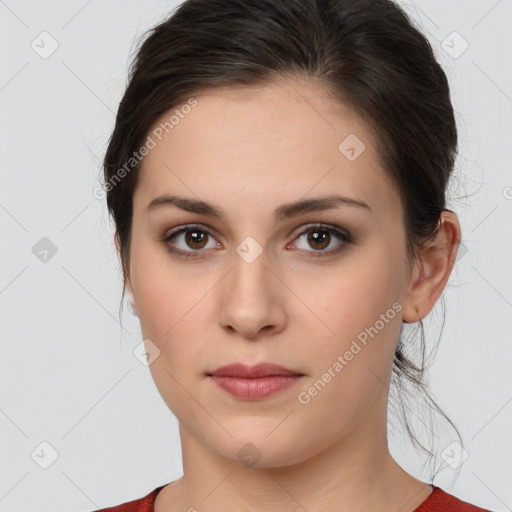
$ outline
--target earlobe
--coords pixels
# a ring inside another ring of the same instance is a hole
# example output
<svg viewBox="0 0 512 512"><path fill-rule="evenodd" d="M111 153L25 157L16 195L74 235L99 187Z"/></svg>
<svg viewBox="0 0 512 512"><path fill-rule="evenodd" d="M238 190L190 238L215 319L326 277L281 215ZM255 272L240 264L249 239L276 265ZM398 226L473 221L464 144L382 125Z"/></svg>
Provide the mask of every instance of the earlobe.
<svg viewBox="0 0 512 512"><path fill-rule="evenodd" d="M414 323L420 320L420 312L418 306L414 301L416 290L416 284L420 278L421 269L422 267L421 260L416 259L409 280L409 285L407 294L405 299L402 303L402 319L404 323Z"/></svg>
<svg viewBox="0 0 512 512"><path fill-rule="evenodd" d="M439 223L438 231L431 241L421 250L414 267L409 284L409 292L403 303L403 311L402 318L405 323L411 323L419 321L429 314L443 291L453 268L461 236L460 227L457 217L453 212L443 211Z"/></svg>
<svg viewBox="0 0 512 512"><path fill-rule="evenodd" d="M136 306L133 287L130 280L129 275L128 277L123 269L123 273L125 274L124 285L125 291L128 296L128 307L130 311L133 315L138 316ZM116 230L114 237L114 241L117 252L120 259L122 260L121 245L118 231Z"/></svg>
<svg viewBox="0 0 512 512"><path fill-rule="evenodd" d="M419 308L415 305L411 305L410 307L404 307L403 310L403 322L406 323L414 323L421 320L421 313Z"/></svg>
<svg viewBox="0 0 512 512"><path fill-rule="evenodd" d="M116 229L114 236L114 241L117 253L119 257L121 254L121 246L120 242L119 235L118 231Z"/></svg>
<svg viewBox="0 0 512 512"><path fill-rule="evenodd" d="M125 289L128 296L128 308L130 311L134 316L138 316L136 304L134 294L133 288L129 279L127 278L125 281Z"/></svg>
<svg viewBox="0 0 512 512"><path fill-rule="evenodd" d="M134 316L138 316L138 314L136 306L133 295L132 294L128 294L129 299L128 302L128 308L130 311Z"/></svg>

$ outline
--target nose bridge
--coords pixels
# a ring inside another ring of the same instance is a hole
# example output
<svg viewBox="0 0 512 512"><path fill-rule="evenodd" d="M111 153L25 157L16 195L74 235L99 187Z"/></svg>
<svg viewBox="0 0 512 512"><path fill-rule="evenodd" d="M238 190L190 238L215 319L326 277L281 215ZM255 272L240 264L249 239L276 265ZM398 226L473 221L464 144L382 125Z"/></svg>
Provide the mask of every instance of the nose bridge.
<svg viewBox="0 0 512 512"><path fill-rule="evenodd" d="M260 252L248 243L244 242L237 247L236 254L233 258L233 267L230 279L231 283L231 291L235 293L242 293L244 296L244 290L248 292L257 294L261 292L268 293L265 289L267 285L267 275L269 271L267 267L268 263L267 255L262 251Z"/></svg>
<svg viewBox="0 0 512 512"><path fill-rule="evenodd" d="M232 268L227 277L220 315L220 320L224 327L231 328L246 337L255 337L260 330L272 326L275 330L284 320L283 305L278 288L265 251L255 240L249 237L238 246L233 254Z"/></svg>

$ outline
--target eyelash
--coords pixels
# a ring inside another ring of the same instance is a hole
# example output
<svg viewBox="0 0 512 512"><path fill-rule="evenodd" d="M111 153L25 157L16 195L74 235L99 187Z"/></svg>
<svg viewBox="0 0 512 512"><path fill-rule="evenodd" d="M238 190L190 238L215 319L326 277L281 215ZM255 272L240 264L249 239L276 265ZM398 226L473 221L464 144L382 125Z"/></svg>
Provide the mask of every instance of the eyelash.
<svg viewBox="0 0 512 512"><path fill-rule="evenodd" d="M324 231L329 233L342 242L337 248L328 251L320 250L316 251L312 250L311 251L300 249L298 250L313 253L310 257L326 257L341 253L345 249L352 243L352 237L349 232L336 226L319 223L308 226L308 228L300 232L294 239L295 240L310 232L315 230L320 231ZM201 228L201 225L189 224L180 227L169 234L159 238L159 240L166 248L169 252L188 259L198 257L193 253L200 253L204 250L197 250L183 251L170 246L169 243L173 238L183 233L194 230L206 233L213 238L215 238L213 234L210 230Z"/></svg>

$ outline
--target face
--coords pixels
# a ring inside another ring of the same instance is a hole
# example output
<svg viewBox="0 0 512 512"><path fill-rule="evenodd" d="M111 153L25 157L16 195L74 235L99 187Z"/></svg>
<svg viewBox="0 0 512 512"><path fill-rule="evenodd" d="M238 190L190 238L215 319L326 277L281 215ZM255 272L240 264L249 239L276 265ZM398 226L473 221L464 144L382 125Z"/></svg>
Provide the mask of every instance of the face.
<svg viewBox="0 0 512 512"><path fill-rule="evenodd" d="M150 133L156 145L145 158L133 200L133 219L128 291L133 293L147 350L159 356L149 366L158 390L189 436L211 453L238 464L245 450L256 452L259 466L275 467L301 462L342 441L385 424L385 409L391 365L402 322L401 309L410 287L402 209L398 194L386 177L371 131L351 110L333 101L313 83L294 81L250 89L217 89L196 97L193 109L185 108L172 129ZM286 367L299 377L270 377L257 380L211 377L217 368L234 363L250 366L266 362ZM188 201L169 201L171 195ZM153 127L170 118L169 112ZM330 196L331 202L314 201Z"/></svg>

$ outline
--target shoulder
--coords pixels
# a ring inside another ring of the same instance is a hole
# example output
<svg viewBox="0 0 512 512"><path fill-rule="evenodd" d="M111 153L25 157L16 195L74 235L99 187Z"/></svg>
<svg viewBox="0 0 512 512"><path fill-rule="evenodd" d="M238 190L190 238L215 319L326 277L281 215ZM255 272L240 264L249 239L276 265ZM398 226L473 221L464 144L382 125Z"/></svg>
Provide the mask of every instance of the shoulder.
<svg viewBox="0 0 512 512"><path fill-rule="evenodd" d="M430 495L414 512L492 512L488 510L480 508L476 506L463 501L435 486L433 491Z"/></svg>
<svg viewBox="0 0 512 512"><path fill-rule="evenodd" d="M153 490L148 494L141 498L112 507L101 509L96 512L154 512L154 502L157 495L164 486L162 485Z"/></svg>

